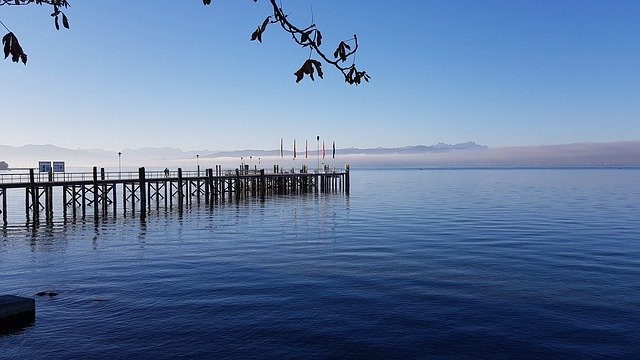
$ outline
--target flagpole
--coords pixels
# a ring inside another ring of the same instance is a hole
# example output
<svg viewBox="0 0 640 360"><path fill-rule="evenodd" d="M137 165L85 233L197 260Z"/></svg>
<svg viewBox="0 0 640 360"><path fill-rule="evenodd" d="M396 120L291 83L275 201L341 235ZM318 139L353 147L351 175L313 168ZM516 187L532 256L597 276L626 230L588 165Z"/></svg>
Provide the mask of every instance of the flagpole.
<svg viewBox="0 0 640 360"><path fill-rule="evenodd" d="M324 168L325 164L325 142L323 139L322 146L322 158L323 162L322 163Z"/></svg>
<svg viewBox="0 0 640 360"><path fill-rule="evenodd" d="M317 138L317 171L319 174L320 170L320 159L319 161L320 156L320 152L319 141L320 137L318 135Z"/></svg>
<svg viewBox="0 0 640 360"><path fill-rule="evenodd" d="M308 164L308 141L309 140L305 139L305 169L307 168ZM308 172L308 170L304 170L307 172Z"/></svg>
<svg viewBox="0 0 640 360"><path fill-rule="evenodd" d="M335 145L335 141L333 141L332 146L332 166L334 169L335 172L335 151L336 153Z"/></svg>

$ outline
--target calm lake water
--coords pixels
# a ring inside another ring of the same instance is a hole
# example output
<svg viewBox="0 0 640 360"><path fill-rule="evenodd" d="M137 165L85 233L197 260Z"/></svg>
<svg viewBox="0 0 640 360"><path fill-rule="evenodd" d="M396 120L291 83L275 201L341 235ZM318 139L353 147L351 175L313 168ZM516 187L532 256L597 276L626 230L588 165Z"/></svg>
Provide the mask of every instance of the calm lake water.
<svg viewBox="0 0 640 360"><path fill-rule="evenodd" d="M111 217L95 226L92 221L60 222L34 229L15 223L0 233L0 293L34 297L38 291L57 291L58 297L36 297L37 320L33 327L0 337L0 359L209 358L365 358L518 359L640 358L640 169L525 170L352 170L352 193L268 198L265 202L253 201L190 209L180 216L175 212L152 213L143 225L137 217Z"/></svg>

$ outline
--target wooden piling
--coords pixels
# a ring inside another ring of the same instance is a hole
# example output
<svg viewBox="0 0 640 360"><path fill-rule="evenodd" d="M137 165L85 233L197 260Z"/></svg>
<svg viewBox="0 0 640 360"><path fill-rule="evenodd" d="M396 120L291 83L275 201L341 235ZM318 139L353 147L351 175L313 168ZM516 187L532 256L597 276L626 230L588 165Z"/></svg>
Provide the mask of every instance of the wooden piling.
<svg viewBox="0 0 640 360"><path fill-rule="evenodd" d="M2 193L2 211L3 223L6 227L7 223L7 189L5 188L1 189L0 190Z"/></svg>
<svg viewBox="0 0 640 360"><path fill-rule="evenodd" d="M210 204L210 187L212 183L212 169L205 169L206 178L205 183L204 195L205 199L205 204L208 205Z"/></svg>
<svg viewBox="0 0 640 360"><path fill-rule="evenodd" d="M103 216L106 216L108 211L108 195L107 184L104 182L105 178L105 169L101 167L100 172L100 179L102 183L103 184L99 187L100 189L100 198L102 209Z"/></svg>
<svg viewBox="0 0 640 360"><path fill-rule="evenodd" d="M29 172L30 187L31 205L32 212L34 222L37 220L39 211L39 202L36 190L35 181L34 169L30 169Z"/></svg>
<svg viewBox="0 0 640 360"><path fill-rule="evenodd" d="M77 213L76 207L77 209L77 205L79 205L77 202L78 194L75 185L72 185L72 194L73 200L72 215L75 220Z"/></svg>
<svg viewBox="0 0 640 360"><path fill-rule="evenodd" d="M112 185L112 194L113 192L112 199L112 205L114 216L116 215L117 209L117 183L114 182Z"/></svg>
<svg viewBox="0 0 640 360"><path fill-rule="evenodd" d="M29 212L30 204L30 192L28 187L26 187L25 190L25 207L26 221L29 222L30 218L30 210Z"/></svg>
<svg viewBox="0 0 640 360"><path fill-rule="evenodd" d="M144 167L140 167L142 168L139 168L139 178L140 200L140 214L141 218L146 218L147 210L147 202L146 183L145 178L146 176Z"/></svg>
<svg viewBox="0 0 640 360"><path fill-rule="evenodd" d="M347 196L350 192L350 166L347 164L345 167L345 173L344 177L345 185L345 194L347 194Z"/></svg>
<svg viewBox="0 0 640 360"><path fill-rule="evenodd" d="M67 192L69 191L69 187L65 186L64 185L62 189L63 197L63 204L62 208L63 212L63 218L66 219L67 217L67 208L68 204L67 197Z"/></svg>
<svg viewBox="0 0 640 360"><path fill-rule="evenodd" d="M99 217L98 200L99 202L98 193L99 189L98 188L98 180L97 167L93 166L93 203L94 215L94 219L97 223L97 221Z"/></svg>
<svg viewBox="0 0 640 360"><path fill-rule="evenodd" d="M178 200L178 206L180 213L181 211L182 213L184 204L183 203L184 199L183 192L183 182L182 169L178 167L178 182L177 186Z"/></svg>

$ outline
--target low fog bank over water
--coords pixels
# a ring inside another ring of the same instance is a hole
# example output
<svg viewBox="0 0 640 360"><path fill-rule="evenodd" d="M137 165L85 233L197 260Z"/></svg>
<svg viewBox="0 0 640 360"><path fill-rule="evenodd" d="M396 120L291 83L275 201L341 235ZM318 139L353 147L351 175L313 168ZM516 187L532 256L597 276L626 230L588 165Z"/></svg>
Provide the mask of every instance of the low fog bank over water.
<svg viewBox="0 0 640 360"><path fill-rule="evenodd" d="M583 143L559 145L490 148L472 143L450 145L446 148L442 148L437 145L394 148L359 149L351 148L338 148L334 159L331 149L326 149L325 158L318 157L315 151L309 151L307 159L303 150L299 150L295 159L291 150L285 150L282 158L279 150L195 151L185 151L169 148L147 148L132 150L123 150L120 157L122 171L133 171L144 165L150 170L174 169L180 167L187 170L195 170L198 164L203 169L221 165L226 169L234 169L244 163L252 168L272 168L275 164L287 169L294 167L298 169L303 165L307 165L309 169L314 169L324 164L332 168L344 168L345 163L355 167L444 167L448 166L499 167L528 166L536 167L575 166L640 166L640 141L605 143ZM67 149L49 145L27 145L19 147L0 146L0 161L5 161L14 168L37 167L38 160L55 161L65 161L68 169L77 171L89 169L93 166L103 167L111 171L118 170L118 152L95 149ZM474 144L467 148L458 146L467 144Z"/></svg>

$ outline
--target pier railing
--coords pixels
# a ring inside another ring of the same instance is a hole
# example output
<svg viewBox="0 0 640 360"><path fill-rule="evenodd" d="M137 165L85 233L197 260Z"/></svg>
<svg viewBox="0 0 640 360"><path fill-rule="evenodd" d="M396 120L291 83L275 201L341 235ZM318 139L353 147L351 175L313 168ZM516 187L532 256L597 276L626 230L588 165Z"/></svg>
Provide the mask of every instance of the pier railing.
<svg viewBox="0 0 640 360"><path fill-rule="evenodd" d="M90 172L60 172L54 173L38 172L34 172L34 181L38 183L48 182L52 181L57 182L68 182L89 181L93 180L93 174ZM23 171L18 172L4 173L0 174L0 184L23 184L30 183L30 171ZM104 179L99 179L112 181L119 180L134 180L139 178L139 172L128 171L115 172L104 172ZM281 171L264 170L266 175L299 174L336 174L345 172L334 169L315 170L314 172L308 173L281 170ZM153 179L177 178L179 171L176 170L167 172L163 171L145 171L145 179ZM238 170L241 176L251 175L256 176L261 174L261 170L247 170L230 169L221 171L214 176L236 176L236 170ZM206 169L202 170L182 171L182 176L186 178L206 177Z"/></svg>

